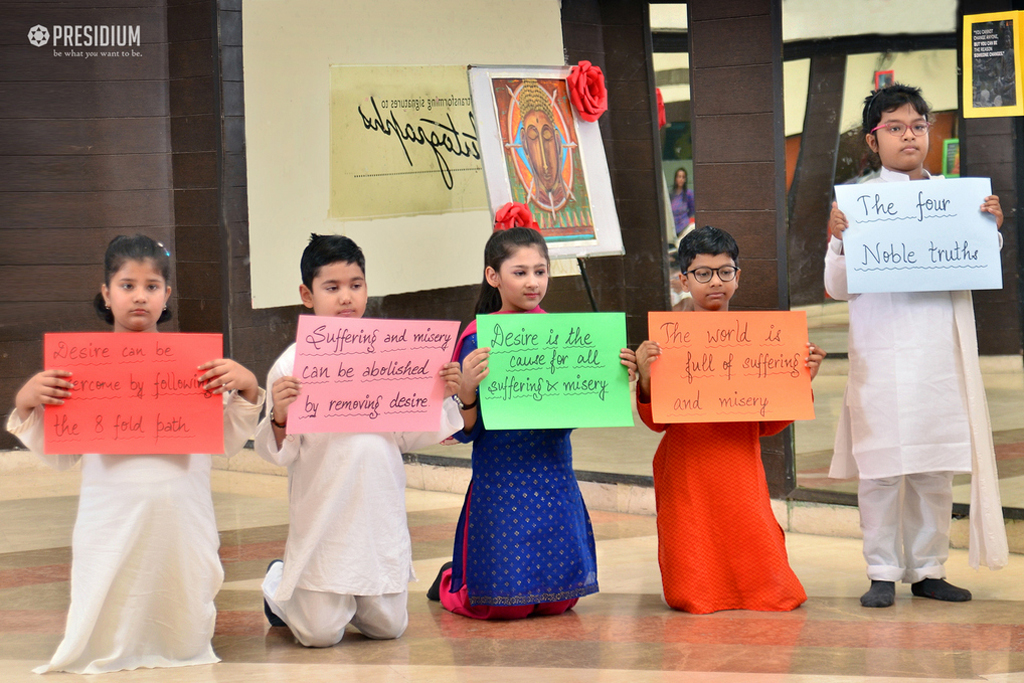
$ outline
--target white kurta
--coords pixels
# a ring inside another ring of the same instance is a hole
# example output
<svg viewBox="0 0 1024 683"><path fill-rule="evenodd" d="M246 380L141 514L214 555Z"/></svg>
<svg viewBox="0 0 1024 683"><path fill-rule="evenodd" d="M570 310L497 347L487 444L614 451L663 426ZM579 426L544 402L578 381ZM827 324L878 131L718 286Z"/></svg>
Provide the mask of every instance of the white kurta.
<svg viewBox="0 0 1024 683"><path fill-rule="evenodd" d="M214 663L219 661L211 646L216 614L214 599L224 579L218 553L219 541L210 488L211 455L46 455L43 451L43 407L39 407L23 422L12 412L6 428L48 465L63 471L82 459L82 484L72 542L71 599L64 638L49 664L36 669L37 674L52 671L90 673ZM263 391L255 405L232 393L225 397L224 422L225 455L238 453L255 429L263 403Z"/></svg>
<svg viewBox="0 0 1024 683"><path fill-rule="evenodd" d="M849 377L839 421L830 477L876 479L926 472L973 472L975 480L972 492L972 562L976 567L980 552L975 542L984 543L980 561L990 566L1005 564L1005 533L1002 522L989 417L980 371L970 292L940 292L851 294L847 291L846 258L842 251L842 241L832 237L825 258L825 288L833 299L849 301ZM878 182L909 181L908 176L883 168Z"/></svg>
<svg viewBox="0 0 1024 683"><path fill-rule="evenodd" d="M255 438L256 453L271 463L289 467L289 529L284 558L283 577L272 599L286 602L296 587L307 590L349 595L372 596L406 591L408 582L415 579L405 503L406 478L401 453L438 443L463 427L462 415L454 401L445 400L438 432L392 433L328 433L288 435L278 450L269 417L260 422ZM268 374L267 387L271 389L277 378L293 375L295 344L284 351ZM273 415L272 401L268 398L267 416Z"/></svg>

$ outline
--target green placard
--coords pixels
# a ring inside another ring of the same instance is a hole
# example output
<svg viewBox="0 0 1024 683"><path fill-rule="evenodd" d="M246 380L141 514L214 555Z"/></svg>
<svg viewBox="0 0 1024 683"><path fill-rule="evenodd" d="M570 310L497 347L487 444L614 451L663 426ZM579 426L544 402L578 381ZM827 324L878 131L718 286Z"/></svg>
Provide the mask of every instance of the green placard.
<svg viewBox="0 0 1024 683"><path fill-rule="evenodd" d="M478 347L490 347L489 373L480 386L481 409L488 429L531 429L633 426L628 370L620 363L619 352L626 346L625 313L574 313L570 314L477 315Z"/></svg>

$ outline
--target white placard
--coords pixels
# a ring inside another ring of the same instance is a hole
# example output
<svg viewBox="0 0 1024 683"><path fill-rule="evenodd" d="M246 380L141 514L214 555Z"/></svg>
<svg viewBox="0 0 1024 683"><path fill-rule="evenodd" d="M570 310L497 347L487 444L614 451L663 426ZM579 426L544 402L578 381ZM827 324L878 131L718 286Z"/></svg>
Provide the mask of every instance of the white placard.
<svg viewBox="0 0 1024 683"><path fill-rule="evenodd" d="M849 221L849 228L843 233L849 293L944 291L1002 289L999 239L994 217L979 210L984 198L991 194L991 184L988 178L961 178L911 182L877 183L835 186L837 202Z"/></svg>

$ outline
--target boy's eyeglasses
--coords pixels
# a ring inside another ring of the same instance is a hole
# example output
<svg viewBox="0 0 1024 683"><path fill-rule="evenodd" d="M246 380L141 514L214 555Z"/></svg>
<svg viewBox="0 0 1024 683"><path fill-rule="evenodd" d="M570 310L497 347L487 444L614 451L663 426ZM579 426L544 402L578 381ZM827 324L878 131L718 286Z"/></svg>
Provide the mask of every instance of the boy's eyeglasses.
<svg viewBox="0 0 1024 683"><path fill-rule="evenodd" d="M881 129L886 129L892 136L899 137L903 136L908 128L907 124L894 122L879 125L873 128L871 132L877 131ZM932 124L927 122L912 123L909 127L915 137L919 137L927 134Z"/></svg>
<svg viewBox="0 0 1024 683"><path fill-rule="evenodd" d="M699 283L704 284L710 282L716 272L721 282L728 282L734 280L740 268L732 266L723 266L718 268L703 267L684 272L684 274L691 276Z"/></svg>

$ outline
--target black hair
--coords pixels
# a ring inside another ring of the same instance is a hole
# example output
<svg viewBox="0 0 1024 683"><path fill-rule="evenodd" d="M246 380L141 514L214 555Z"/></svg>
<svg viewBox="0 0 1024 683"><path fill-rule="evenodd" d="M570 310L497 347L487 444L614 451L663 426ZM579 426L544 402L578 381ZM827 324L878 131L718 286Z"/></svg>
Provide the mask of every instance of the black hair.
<svg viewBox="0 0 1024 683"><path fill-rule="evenodd" d="M312 289L314 279L322 267L339 262L358 265L365 276L365 258L361 250L354 241L347 237L340 235L320 235L311 233L308 245L304 249L300 263L302 282L308 289Z"/></svg>
<svg viewBox="0 0 1024 683"><path fill-rule="evenodd" d="M880 123L883 113L892 111L909 103L922 117L927 119L932 109L924 99L919 88L896 83L874 91L865 99L862 117L863 134L868 135Z"/></svg>
<svg viewBox="0 0 1024 683"><path fill-rule="evenodd" d="M727 232L708 225L692 231L681 240L678 249L678 260L681 272L685 273L698 255L703 254L715 256L721 254L728 254L738 267L739 248L734 238Z"/></svg>
<svg viewBox="0 0 1024 683"><path fill-rule="evenodd" d="M485 268L489 266L496 272L500 270L502 264L520 248L533 246L537 248L546 261L550 262L546 243L542 235L537 229L521 227L512 228L493 232L485 246L484 260ZM502 306L500 291L488 283L485 275L481 285L479 295L476 304L476 314L482 314L492 313L500 310Z"/></svg>
<svg viewBox="0 0 1024 683"><path fill-rule="evenodd" d="M688 178L689 174L685 167L679 167L673 174L673 178L672 189L675 190L675 179L678 173L681 171L685 174L686 179L683 184L682 189L684 191L688 189Z"/></svg>
<svg viewBox="0 0 1024 683"><path fill-rule="evenodd" d="M104 284L109 288L113 276L129 261L144 262L148 260L152 261L154 268L160 272L166 283L170 278L170 254L163 244L145 235L136 234L132 236L119 235L112 239L106 250L104 258ZM98 316L107 323L113 325L114 319L112 312L106 305L101 291L94 299L94 308ZM157 323L162 323L171 319L172 313L168 305L161 313Z"/></svg>

